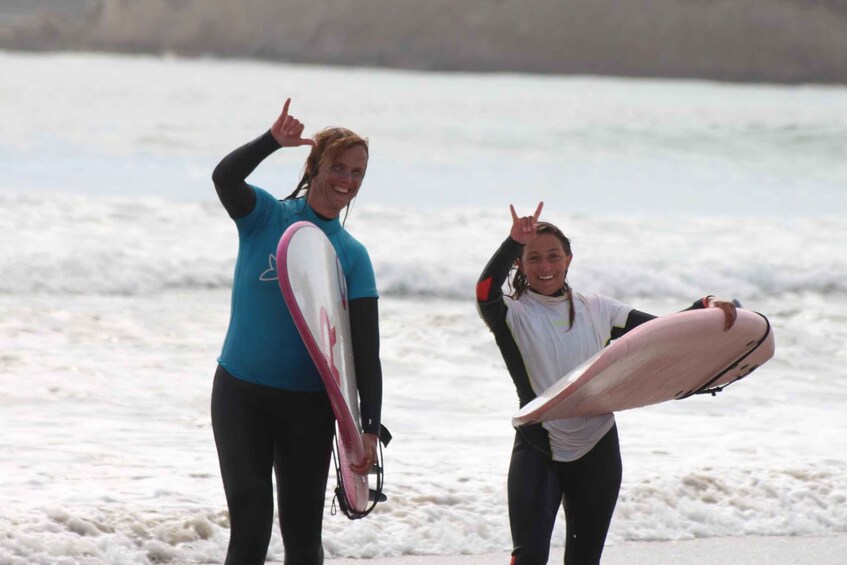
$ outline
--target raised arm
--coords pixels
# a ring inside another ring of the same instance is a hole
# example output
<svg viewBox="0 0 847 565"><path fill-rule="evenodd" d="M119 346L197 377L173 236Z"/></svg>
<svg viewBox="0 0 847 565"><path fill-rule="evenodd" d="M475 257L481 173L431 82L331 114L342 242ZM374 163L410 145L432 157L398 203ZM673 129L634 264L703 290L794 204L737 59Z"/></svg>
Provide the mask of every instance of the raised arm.
<svg viewBox="0 0 847 565"><path fill-rule="evenodd" d="M304 126L300 121L288 114L290 97L285 103L281 114L265 134L231 152L219 163L213 172L212 178L219 198L231 218L236 219L248 215L255 206L256 198L253 189L246 183L246 179L264 159L281 147L292 147L304 145L315 146L314 140L301 138Z"/></svg>
<svg viewBox="0 0 847 565"><path fill-rule="evenodd" d="M502 302L502 286L505 282L514 263L520 256L525 245L535 238L538 218L543 207L543 202L540 202L533 216L518 217L513 206L510 205L512 224L509 237L504 241L485 267L477 283L476 292L479 311L483 319L489 327L493 329L492 324L500 323L505 316L505 306Z"/></svg>
<svg viewBox="0 0 847 565"><path fill-rule="evenodd" d="M478 310L483 320L492 332L517 391L521 406L535 398L521 353L506 322L507 307L503 299L502 287L516 259L520 257L525 243L535 237L535 230L542 205L540 203L535 214L524 218L519 218L511 207L513 223L510 235L501 245L487 264L480 277L476 288Z"/></svg>

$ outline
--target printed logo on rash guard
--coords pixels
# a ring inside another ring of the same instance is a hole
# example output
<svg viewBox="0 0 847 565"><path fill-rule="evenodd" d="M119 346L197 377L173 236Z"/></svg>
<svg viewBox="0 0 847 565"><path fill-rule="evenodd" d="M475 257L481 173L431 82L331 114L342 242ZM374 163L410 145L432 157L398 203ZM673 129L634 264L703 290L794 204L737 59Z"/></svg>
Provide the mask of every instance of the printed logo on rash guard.
<svg viewBox="0 0 847 565"><path fill-rule="evenodd" d="M565 318L561 318L563 319L552 320L552 323L554 327L564 327L565 329L569 329L570 327L570 323L569 319Z"/></svg>
<svg viewBox="0 0 847 565"><path fill-rule="evenodd" d="M277 265L277 260L275 254L269 254L269 268L262 273L259 278L262 281L269 282L278 280Z"/></svg>

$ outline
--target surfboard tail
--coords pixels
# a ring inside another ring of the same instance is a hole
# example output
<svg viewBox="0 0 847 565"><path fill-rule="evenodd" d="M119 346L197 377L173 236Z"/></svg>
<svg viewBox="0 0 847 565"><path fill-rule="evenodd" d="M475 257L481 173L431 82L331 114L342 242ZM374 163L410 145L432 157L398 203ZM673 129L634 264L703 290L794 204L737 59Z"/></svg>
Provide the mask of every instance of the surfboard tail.
<svg viewBox="0 0 847 565"><path fill-rule="evenodd" d="M387 496L383 493L384 465L382 446L390 441L390 433L383 427L388 439L379 441L377 461L369 474L375 476L375 488L367 489L368 477L354 474L353 481L357 477L364 480L365 490L361 490L361 485L355 482L351 484L344 471L353 473L343 455L343 451L336 438L333 448L333 460L335 464L337 483L333 500L331 513L335 514L336 505L348 519L355 520L363 518L371 513L378 503L387 501Z"/></svg>

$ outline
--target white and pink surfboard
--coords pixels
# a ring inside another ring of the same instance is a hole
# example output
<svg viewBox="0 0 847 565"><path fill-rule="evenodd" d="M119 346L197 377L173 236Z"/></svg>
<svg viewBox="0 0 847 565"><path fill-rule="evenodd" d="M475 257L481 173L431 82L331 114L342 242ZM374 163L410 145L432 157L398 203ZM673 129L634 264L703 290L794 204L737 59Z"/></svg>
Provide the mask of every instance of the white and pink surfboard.
<svg viewBox="0 0 847 565"><path fill-rule="evenodd" d="M364 450L361 437L359 406L353 357L345 277L335 251L326 235L312 223L302 221L289 226L279 241L276 258L281 291L299 332L324 382L336 419L337 436L339 445L339 464L346 501L349 507L362 513L367 507L369 492L368 477L354 473L349 465L364 462Z"/></svg>
<svg viewBox="0 0 847 565"><path fill-rule="evenodd" d="M724 313L718 307L681 312L657 318L636 328L617 340L528 403L513 416L512 423L516 427L555 419L597 415L646 406L674 399L681 399L705 390L715 390L746 376L774 356L775 346L773 331L767 319L760 314L739 308L737 321L730 330L724 331Z"/></svg>

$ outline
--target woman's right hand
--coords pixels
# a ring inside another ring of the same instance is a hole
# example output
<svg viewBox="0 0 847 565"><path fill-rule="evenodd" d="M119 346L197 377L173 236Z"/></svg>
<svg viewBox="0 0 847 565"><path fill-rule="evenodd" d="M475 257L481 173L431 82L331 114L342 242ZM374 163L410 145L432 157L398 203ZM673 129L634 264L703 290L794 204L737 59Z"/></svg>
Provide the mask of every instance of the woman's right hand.
<svg viewBox="0 0 847 565"><path fill-rule="evenodd" d="M543 202L539 202L538 206L534 214L531 216L518 217L513 205L509 204L513 222L510 234L511 239L521 244L526 245L535 239L538 220L543 206Z"/></svg>
<svg viewBox="0 0 847 565"><path fill-rule="evenodd" d="M312 138L301 138L305 126L298 120L288 114L288 111L291 99L287 98L280 116L274 123L271 128L271 134L281 147L293 147L307 145L314 147L316 143Z"/></svg>

